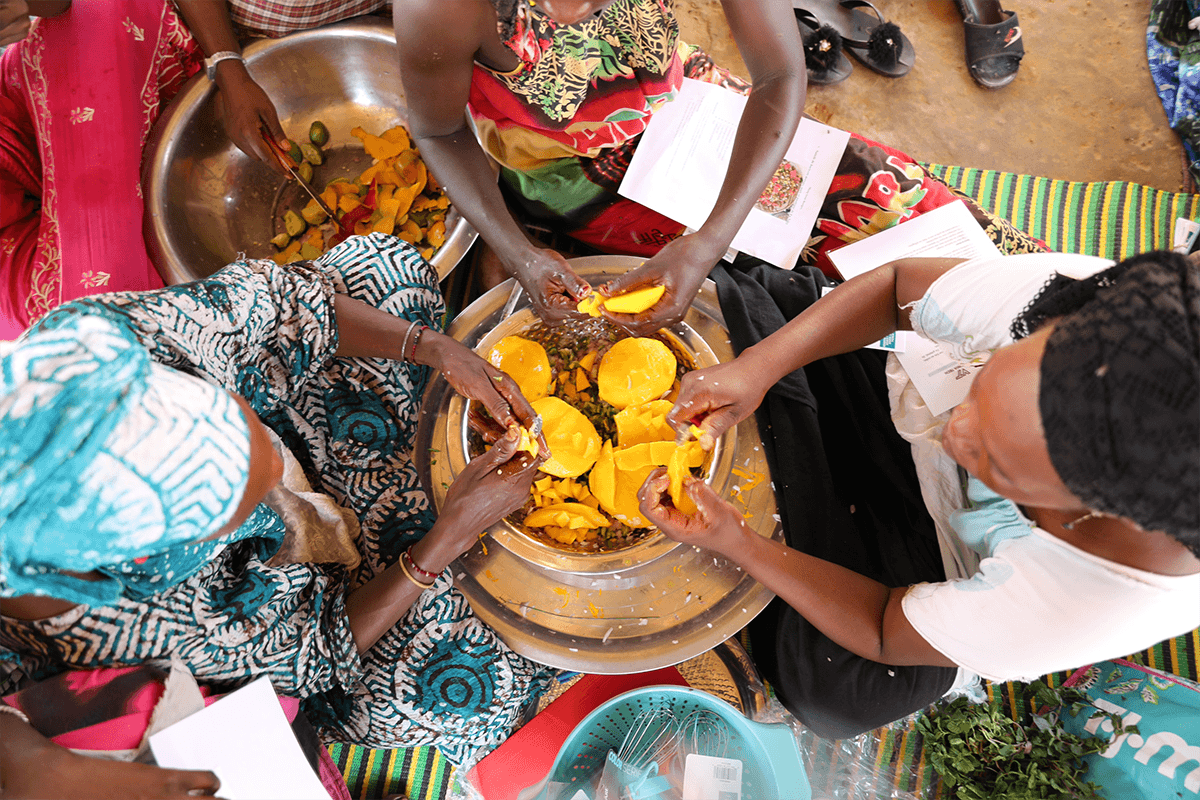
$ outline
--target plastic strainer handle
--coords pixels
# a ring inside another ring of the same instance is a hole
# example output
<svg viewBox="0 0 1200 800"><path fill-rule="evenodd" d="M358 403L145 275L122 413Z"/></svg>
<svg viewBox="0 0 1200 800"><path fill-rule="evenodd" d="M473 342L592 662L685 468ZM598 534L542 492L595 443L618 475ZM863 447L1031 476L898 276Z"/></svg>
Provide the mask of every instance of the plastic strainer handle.
<svg viewBox="0 0 1200 800"><path fill-rule="evenodd" d="M746 720L746 724L759 740L767 754L774 771L780 790L786 793L779 800L811 800L812 790L804 768L795 734L788 725L760 723Z"/></svg>

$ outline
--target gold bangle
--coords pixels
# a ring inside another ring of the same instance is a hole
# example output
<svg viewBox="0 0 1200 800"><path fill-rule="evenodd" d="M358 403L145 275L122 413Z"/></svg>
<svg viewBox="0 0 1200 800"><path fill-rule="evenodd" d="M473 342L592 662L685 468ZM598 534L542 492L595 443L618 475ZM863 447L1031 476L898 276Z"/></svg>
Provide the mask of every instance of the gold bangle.
<svg viewBox="0 0 1200 800"><path fill-rule="evenodd" d="M423 590L427 590L433 587L434 583L423 583L416 579L410 572L404 562L403 558L402 558L397 562L406 578L412 583Z"/></svg>

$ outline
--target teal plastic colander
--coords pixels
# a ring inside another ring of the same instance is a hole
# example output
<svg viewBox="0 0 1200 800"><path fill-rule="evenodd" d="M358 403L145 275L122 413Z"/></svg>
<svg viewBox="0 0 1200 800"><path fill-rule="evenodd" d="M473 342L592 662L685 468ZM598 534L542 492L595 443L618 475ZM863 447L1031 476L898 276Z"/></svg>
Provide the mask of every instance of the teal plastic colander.
<svg viewBox="0 0 1200 800"><path fill-rule="evenodd" d="M641 713L668 707L680 721L696 710L711 711L723 721L729 730L729 741L724 756L743 761L742 800L811 800L811 790L794 734L787 725L757 723L749 720L730 704L703 691L675 686L652 686L631 691L609 700L594 710L576 726L561 747L548 776L550 782L586 784L597 770L601 769L609 752L619 749L626 735Z"/></svg>

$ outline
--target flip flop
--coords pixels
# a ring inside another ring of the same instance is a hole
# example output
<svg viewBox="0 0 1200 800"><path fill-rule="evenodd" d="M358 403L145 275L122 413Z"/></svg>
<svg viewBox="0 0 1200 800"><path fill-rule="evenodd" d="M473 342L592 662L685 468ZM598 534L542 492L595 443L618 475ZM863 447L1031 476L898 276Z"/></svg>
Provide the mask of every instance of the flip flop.
<svg viewBox="0 0 1200 800"><path fill-rule="evenodd" d="M807 10L795 7L794 11L802 36L809 84L828 85L842 81L850 75L853 68L851 63L844 53L842 36L831 26L823 25Z"/></svg>
<svg viewBox="0 0 1200 800"><path fill-rule="evenodd" d="M870 69L885 76L896 78L908 74L915 61L915 53L911 43L894 23L885 21L878 9L868 0L793 0L793 8L806 11L841 34L844 50ZM857 9L869 9L873 16Z"/></svg>
<svg viewBox="0 0 1200 800"><path fill-rule="evenodd" d="M1015 79L1024 51L1021 30L1016 12L1002 10L999 0L955 0L964 19L966 59L970 73L975 81L984 88L995 89L1008 85Z"/></svg>

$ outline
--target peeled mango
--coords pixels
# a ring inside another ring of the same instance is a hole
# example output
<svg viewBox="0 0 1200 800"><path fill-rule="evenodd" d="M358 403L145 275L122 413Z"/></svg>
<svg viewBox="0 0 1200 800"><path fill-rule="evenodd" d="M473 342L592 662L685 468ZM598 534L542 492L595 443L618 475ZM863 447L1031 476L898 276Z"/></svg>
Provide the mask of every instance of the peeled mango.
<svg viewBox="0 0 1200 800"><path fill-rule="evenodd" d="M530 402L548 396L552 375L546 350L539 344L519 336L507 336L502 339L492 348L487 360L494 366L513 378L521 392Z"/></svg>
<svg viewBox="0 0 1200 800"><path fill-rule="evenodd" d="M601 316L601 307L614 313L636 314L649 310L661 299L665 292L665 287L660 285L640 288L624 294L606 298L594 291L578 303L577 308L579 312L595 317Z"/></svg>
<svg viewBox="0 0 1200 800"><path fill-rule="evenodd" d="M648 402L660 398L673 388L676 376L677 360L668 346L658 339L636 337L619 340L607 351L601 360L596 379L600 398L619 409Z"/></svg>
<svg viewBox="0 0 1200 800"><path fill-rule="evenodd" d="M542 432L551 453L551 457L540 466L541 471L559 478L576 477L591 469L601 451L601 440L592 423L581 412L557 397L549 396L531 402L533 409L543 420Z"/></svg>

